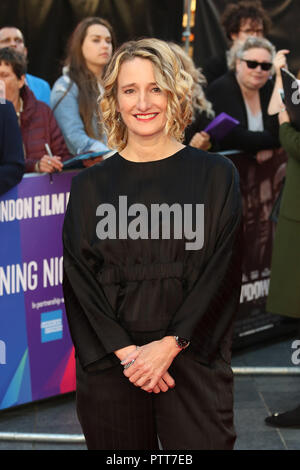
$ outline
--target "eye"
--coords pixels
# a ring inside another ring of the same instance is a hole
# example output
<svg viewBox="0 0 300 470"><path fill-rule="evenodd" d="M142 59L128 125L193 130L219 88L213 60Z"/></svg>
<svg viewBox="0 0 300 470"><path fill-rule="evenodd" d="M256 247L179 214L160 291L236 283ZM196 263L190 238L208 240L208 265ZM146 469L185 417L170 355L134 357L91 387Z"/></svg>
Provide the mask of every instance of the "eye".
<svg viewBox="0 0 300 470"><path fill-rule="evenodd" d="M127 89L123 91L125 92L123 93L128 94L132 94L134 91L134 89Z"/></svg>
<svg viewBox="0 0 300 470"><path fill-rule="evenodd" d="M155 87L151 90L155 93L160 93L161 91L162 90L158 87Z"/></svg>

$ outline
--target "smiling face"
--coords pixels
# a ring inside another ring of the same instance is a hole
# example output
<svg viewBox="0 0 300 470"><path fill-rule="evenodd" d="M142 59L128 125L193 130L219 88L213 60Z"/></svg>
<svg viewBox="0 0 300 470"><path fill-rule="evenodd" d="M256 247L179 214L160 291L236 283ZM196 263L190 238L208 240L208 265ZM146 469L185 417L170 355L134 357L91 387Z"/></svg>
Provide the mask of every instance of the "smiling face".
<svg viewBox="0 0 300 470"><path fill-rule="evenodd" d="M87 67L93 72L95 72L97 68L103 68L107 65L111 58L112 54L112 40L111 35L109 31L105 26L99 24L95 24L88 27L85 38L82 45L82 53L86 63Z"/></svg>
<svg viewBox="0 0 300 470"><path fill-rule="evenodd" d="M266 49L262 48L253 48L248 50L244 53L243 60L237 58L236 68L236 72L237 78L240 84L246 88L253 90L257 90L264 86L268 79L270 75L270 70L266 71L262 70L260 66L253 69L248 68L247 64L244 60L249 60L253 61L271 63L272 61L271 55Z"/></svg>
<svg viewBox="0 0 300 470"><path fill-rule="evenodd" d="M167 121L167 108L168 102L167 93L159 88L156 82L154 67L151 61L147 59L137 57L125 62L121 65L118 77L117 96L117 108L121 115L122 119L128 130L128 141L132 139L154 137L159 137L165 134L165 129Z"/></svg>

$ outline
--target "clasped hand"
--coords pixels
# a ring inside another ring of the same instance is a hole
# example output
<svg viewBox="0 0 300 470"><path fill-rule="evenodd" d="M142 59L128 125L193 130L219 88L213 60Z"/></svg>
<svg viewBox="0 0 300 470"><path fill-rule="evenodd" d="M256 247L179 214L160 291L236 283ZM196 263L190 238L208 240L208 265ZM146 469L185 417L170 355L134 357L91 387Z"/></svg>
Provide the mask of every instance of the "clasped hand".
<svg viewBox="0 0 300 470"><path fill-rule="evenodd" d="M168 370L173 360L180 351L176 346L174 338L170 337L166 337L161 340L152 342L139 347L129 354L121 363L124 366L134 360L134 362L126 369L124 369L124 374L132 384L151 394L152 390L155 393L165 392L175 386L175 382L169 373Z"/></svg>

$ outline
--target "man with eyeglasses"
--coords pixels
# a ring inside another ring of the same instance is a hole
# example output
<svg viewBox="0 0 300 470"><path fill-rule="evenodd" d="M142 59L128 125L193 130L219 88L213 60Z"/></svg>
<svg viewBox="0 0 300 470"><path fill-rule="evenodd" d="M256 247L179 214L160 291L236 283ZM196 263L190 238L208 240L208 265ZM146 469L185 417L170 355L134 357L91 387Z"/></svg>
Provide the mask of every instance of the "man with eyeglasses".
<svg viewBox="0 0 300 470"><path fill-rule="evenodd" d="M266 36L270 28L271 22L266 12L259 1L242 1L237 3L228 4L221 18L221 23L225 31L227 39L229 40L232 46L237 41L244 41L248 36L262 37ZM203 67L203 72L209 84L224 74L228 71L226 54L210 58Z"/></svg>
<svg viewBox="0 0 300 470"><path fill-rule="evenodd" d="M13 26L7 26L0 29L0 48L9 47L13 48L19 52L26 58L27 56L27 49L25 46L24 38L22 32L17 28ZM27 73L26 76L26 83L33 92L35 96L38 100L43 101L48 105L50 104L50 87L48 83L44 80L40 78Z"/></svg>

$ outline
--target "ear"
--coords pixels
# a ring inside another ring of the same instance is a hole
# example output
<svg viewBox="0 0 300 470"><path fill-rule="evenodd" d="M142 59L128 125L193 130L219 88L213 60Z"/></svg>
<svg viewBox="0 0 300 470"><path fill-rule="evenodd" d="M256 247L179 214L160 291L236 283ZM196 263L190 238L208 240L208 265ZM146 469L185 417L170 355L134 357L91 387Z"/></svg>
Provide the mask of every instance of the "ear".
<svg viewBox="0 0 300 470"><path fill-rule="evenodd" d="M238 37L238 33L231 33L230 36L232 42L236 41Z"/></svg>

